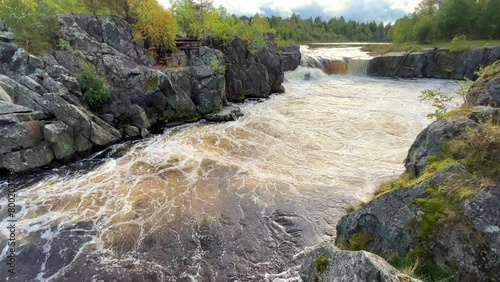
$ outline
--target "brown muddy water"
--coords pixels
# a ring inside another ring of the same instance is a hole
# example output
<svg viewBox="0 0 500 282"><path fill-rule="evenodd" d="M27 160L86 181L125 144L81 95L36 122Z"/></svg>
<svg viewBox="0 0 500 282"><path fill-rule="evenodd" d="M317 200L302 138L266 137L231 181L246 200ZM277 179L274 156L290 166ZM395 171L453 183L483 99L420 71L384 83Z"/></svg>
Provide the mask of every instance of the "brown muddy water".
<svg viewBox="0 0 500 282"><path fill-rule="evenodd" d="M0 236L1 254L0 277L9 277L8 281L299 281L297 270L304 252L322 242L334 240L336 223L350 205L367 198L382 180L401 174L407 151L415 137L430 121L425 116L434 110L429 103L421 103L418 98L422 89L450 91L457 88L456 82L440 80L399 80L325 75L318 70L299 67L298 71L286 73L285 94L273 96L264 102L249 102L241 106L245 116L238 121L220 124L199 123L168 130L164 134L133 144L116 146L122 156L110 159L88 171L66 176L55 172L35 182L16 187L16 242L17 246L16 275L9 276L5 265L9 247L6 242L9 237L7 212L1 214ZM1 200L2 211L6 210L7 201ZM307 72L310 80L303 80Z"/></svg>

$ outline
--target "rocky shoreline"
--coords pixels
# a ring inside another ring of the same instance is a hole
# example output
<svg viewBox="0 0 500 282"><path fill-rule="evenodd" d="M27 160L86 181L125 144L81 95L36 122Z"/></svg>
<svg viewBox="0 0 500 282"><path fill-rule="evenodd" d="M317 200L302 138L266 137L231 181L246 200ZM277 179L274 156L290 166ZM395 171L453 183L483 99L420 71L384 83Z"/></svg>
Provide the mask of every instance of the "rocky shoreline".
<svg viewBox="0 0 500 282"><path fill-rule="evenodd" d="M35 56L11 43L12 38L6 27L2 27L0 49L0 171L17 173L47 166L55 162L69 163L124 140L148 137L152 128L179 125L204 119L211 121L227 121L235 119L242 114L236 106L230 106L230 102L241 102L248 98L267 98L273 93L282 93L284 76L281 66L283 60L278 53L287 54L285 64L289 70L297 67L300 60L300 52L291 54L299 57L292 60L289 53L280 51L276 45L274 34L265 34L266 44L251 52L245 41L234 37L229 46L200 47L187 53L187 66L174 68L157 65L145 49L134 43L132 32L126 22L119 17L72 15L60 17L62 30L67 44L49 54ZM82 88L77 79L82 66L87 63L93 65L105 75L111 94L108 101L97 107L90 106L83 97Z"/></svg>
<svg viewBox="0 0 500 282"><path fill-rule="evenodd" d="M371 281L375 276L377 281L413 281L380 262L373 262L382 258L364 252L368 251L378 255L425 281L500 281L498 270L500 266L500 210L498 205L500 195L500 60L482 74L469 90L466 99L466 105L436 120L420 133L409 150L405 163L406 172L396 180L382 185L379 193L369 202L356 207L341 219L337 226L336 246L344 251L327 245L320 247L307 255L301 269L301 276L304 281Z"/></svg>
<svg viewBox="0 0 500 282"><path fill-rule="evenodd" d="M476 71L482 66L488 66L500 59L500 46L490 48L473 48L456 51L445 49L430 49L424 52L391 52L374 58L369 61L367 69L367 75L377 77L425 78L455 79L460 80L467 78L472 80L477 78Z"/></svg>

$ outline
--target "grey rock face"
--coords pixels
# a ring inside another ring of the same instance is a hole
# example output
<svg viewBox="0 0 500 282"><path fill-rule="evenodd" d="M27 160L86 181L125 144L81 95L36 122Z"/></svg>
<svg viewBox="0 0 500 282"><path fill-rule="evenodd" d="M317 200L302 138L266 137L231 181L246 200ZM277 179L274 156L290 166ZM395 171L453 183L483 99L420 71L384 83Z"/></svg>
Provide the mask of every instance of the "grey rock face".
<svg viewBox="0 0 500 282"><path fill-rule="evenodd" d="M320 281L325 282L358 282L373 281L396 282L406 281L411 282L419 281L403 274L393 267L380 257L371 253L362 251L356 252L346 251L342 251L330 246L322 246L307 254L303 263L300 269L300 277L306 282ZM320 263L318 268L317 259L323 259L324 263Z"/></svg>
<svg viewBox="0 0 500 282"><path fill-rule="evenodd" d="M292 71L296 69L300 66L301 59L300 46L296 44L278 48L281 52L280 53L280 63L282 71Z"/></svg>
<svg viewBox="0 0 500 282"><path fill-rule="evenodd" d="M498 207L498 204L500 200L500 186L491 186L481 191L473 198L467 201L461 206L462 210L467 217L474 225L477 230L489 241L491 249L499 258L500 256L500 211Z"/></svg>
<svg viewBox="0 0 500 282"><path fill-rule="evenodd" d="M269 49L264 49L258 48L255 54L250 51L245 41L239 38L234 38L228 46L218 46L216 47L224 53L224 59L227 64L226 75L226 92L228 101L240 102L247 98L265 98L270 96L272 92L282 92L280 85L283 75L277 53L277 47L273 46L272 41L265 44L276 51L274 52Z"/></svg>
<svg viewBox="0 0 500 282"><path fill-rule="evenodd" d="M439 119L431 124L419 134L409 150L407 158L405 160L405 166L408 171L414 172L417 177L421 174L427 163L429 156L438 152L446 141L465 135L465 128L472 128L478 126L475 122L465 117L454 117L450 119Z"/></svg>
<svg viewBox="0 0 500 282"><path fill-rule="evenodd" d="M421 77L422 69L424 62L425 54L421 52L414 52L412 53L388 53L380 57L376 57L369 61L367 71L367 75L371 76L390 77L401 77L406 78L417 77Z"/></svg>
<svg viewBox="0 0 500 282"><path fill-rule="evenodd" d="M35 147L30 149L13 152L5 154L3 162L3 167L14 171L19 172L35 168L44 166L50 164L54 159L54 154L52 150L51 145L47 142L42 142Z"/></svg>
<svg viewBox="0 0 500 282"><path fill-rule="evenodd" d="M58 121L51 124L45 125L43 130L45 139L52 143L52 149L54 150L55 158L59 160L63 160L67 158L72 156L75 152L74 138L73 129L62 122Z"/></svg>
<svg viewBox="0 0 500 282"><path fill-rule="evenodd" d="M467 94L466 100L468 106L483 106L500 107L500 62L494 65L495 69L499 70L499 73L491 76L479 78L476 82L472 85Z"/></svg>

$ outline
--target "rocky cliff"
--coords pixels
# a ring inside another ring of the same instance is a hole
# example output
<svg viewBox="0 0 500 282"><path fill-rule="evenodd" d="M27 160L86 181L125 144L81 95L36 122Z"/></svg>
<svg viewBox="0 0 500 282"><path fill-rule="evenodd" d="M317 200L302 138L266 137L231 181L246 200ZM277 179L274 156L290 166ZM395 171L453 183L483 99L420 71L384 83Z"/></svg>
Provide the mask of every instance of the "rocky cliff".
<svg viewBox="0 0 500 282"><path fill-rule="evenodd" d="M418 136L408 153L405 163L407 171L398 179L382 186L380 194L371 201L341 219L337 227L337 245L343 248L353 250L365 250L377 253L397 264L402 261L411 262L415 265L416 274L426 280L433 281L447 278L456 281L500 281L498 270L500 266L500 210L498 206L500 199L500 109L496 101L500 78L500 62L492 66L472 86L467 97L469 108L461 108L432 123Z"/></svg>
<svg viewBox="0 0 500 282"><path fill-rule="evenodd" d="M438 78L463 79L465 78L476 79L475 71L481 66L486 66L491 64L500 59L500 46L492 48L472 48L459 51L453 51L446 49L431 49L424 52L414 52L410 53L398 52L394 52L388 53L370 60L367 71L367 76L394 77L399 77L408 78L415 77Z"/></svg>
<svg viewBox="0 0 500 282"><path fill-rule="evenodd" d="M11 43L11 35L5 26L0 26L2 34L0 44L0 168L19 172L47 165L56 160L66 162L127 138L148 136L150 127L196 121L202 118L217 120L231 120L241 114L236 106L216 114L231 101L239 102L248 97L268 97L271 93L284 91L282 86L283 78L277 47L274 42L273 34L266 34L266 45L251 53L248 45L239 38L234 38L229 47L220 47L222 51L204 46L188 53L188 67L174 69L156 65L146 50L133 41L133 34L126 22L116 17L73 16L61 16L61 24L65 42L59 49L47 54L36 56ZM108 101L97 107L91 107L83 97L82 88L76 77L84 63L89 63L105 74L111 95Z"/></svg>

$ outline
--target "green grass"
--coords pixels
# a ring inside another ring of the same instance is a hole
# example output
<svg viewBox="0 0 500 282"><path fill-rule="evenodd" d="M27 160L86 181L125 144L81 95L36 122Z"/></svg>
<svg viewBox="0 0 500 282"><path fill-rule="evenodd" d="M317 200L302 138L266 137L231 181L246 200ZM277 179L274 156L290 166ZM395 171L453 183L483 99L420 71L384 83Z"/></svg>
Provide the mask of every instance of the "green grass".
<svg viewBox="0 0 500 282"><path fill-rule="evenodd" d="M329 260L327 256L321 256L317 258L315 262L316 269L319 273L323 273L327 268L329 263Z"/></svg>
<svg viewBox="0 0 500 282"><path fill-rule="evenodd" d="M380 54L384 54L390 52L412 52L421 51L427 48L451 48L451 41L438 41L436 42L427 44L407 43L403 43L399 44L397 43L381 45L377 44L371 44L361 48L362 51ZM500 46L500 40L467 40L464 45L466 47L491 47Z"/></svg>

